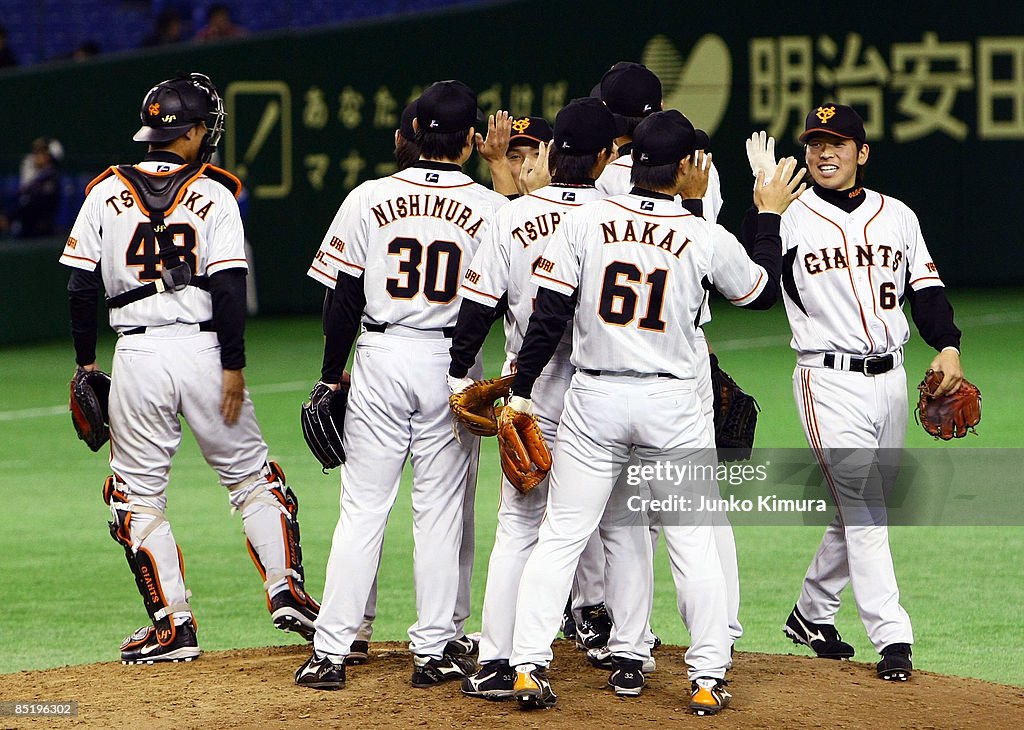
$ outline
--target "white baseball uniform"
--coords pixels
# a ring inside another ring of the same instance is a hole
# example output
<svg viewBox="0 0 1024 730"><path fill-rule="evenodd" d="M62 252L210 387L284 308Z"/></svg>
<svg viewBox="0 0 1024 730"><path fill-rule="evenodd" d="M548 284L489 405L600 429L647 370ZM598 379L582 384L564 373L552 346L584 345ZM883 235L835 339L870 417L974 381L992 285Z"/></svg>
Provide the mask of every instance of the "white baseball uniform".
<svg viewBox="0 0 1024 730"><path fill-rule="evenodd" d="M715 529L717 545L727 582L730 630L733 643L743 635L743 629L739 619L740 593L738 565L734 533L726 515L722 514ZM711 310L706 297L700 309L699 325L696 329L697 337L697 386L704 412L714 434L714 406L708 345L703 328L711 319ZM597 182L597 187L608 196L628 193L631 189L632 156L627 152L607 166ZM707 191L702 199L704 217L711 222L716 222L723 205L719 173L713 162L710 167ZM658 537L658 527L652 523L652 539L656 550Z"/></svg>
<svg viewBox="0 0 1024 730"><path fill-rule="evenodd" d="M704 417L694 381L697 372L694 321L705 295L701 282L705 276L734 303L741 306L756 301L768 281L764 269L750 261L739 242L719 226L692 215L673 199L629 194L591 203L566 216L533 273L536 284L566 296L576 295L571 361L578 371L572 379L556 438L546 514L535 548L525 566L519 592L511 665L547 665L552 657L550 645L558 629L562 597L567 595L576 561L609 502L619 500L616 482L633 449L645 461L682 456L714 463L713 436ZM709 517L695 523L664 526L680 610L693 639L686 656L691 677L723 677L730 658L725 582ZM649 570L637 570L628 582L607 581L608 605L623 607L612 616L614 627L608 648L614 655L641 660L648 658L647 625L650 614L652 576ZM610 531L639 554L652 554L646 529L631 527Z"/></svg>
<svg viewBox="0 0 1024 730"><path fill-rule="evenodd" d="M417 621L409 630L411 652L422 656L441 657L446 643L456 637L456 614L469 614L460 563L472 564L465 554L464 530L475 490L476 440L456 441L452 431L446 382L451 331L458 313L457 287L476 249L482 228L507 199L475 183L454 165L421 162L391 176L363 183L348 195L331 224L307 274L331 288L341 274L363 279L365 298L362 333L357 341L344 435L348 460L343 474L340 519L335 530L327 572L324 603L316 624L315 650L337 661L347 655L359 629L376 571L387 518L397 496L403 466L411 453L413 466L414 574L417 597Z"/></svg>
<svg viewBox="0 0 1024 730"><path fill-rule="evenodd" d="M867 189L864 202L848 213L822 199L810 188L783 214L781 232L785 254L783 272L785 303L797 356L793 390L806 438L823 468L827 487L842 506L827 530L806 574L797 606L803 616L811 622L833 624L840 604L839 594L850 583L859 613L876 650L893 643L914 643L911 622L900 601L885 523L872 525L856 518L844 526L843 507L850 509L858 504L858 489L865 479L884 478L893 456L904 444L908 406L902 347L909 339L909 327L901 305L907 285L915 290L943 285L923 239L916 215L903 202ZM855 371L856 361L869 356L886 358L890 369L874 376ZM832 449L857 449L840 464L829 456Z"/></svg>
<svg viewBox="0 0 1024 730"><path fill-rule="evenodd" d="M178 292L163 292L109 310L110 326L119 333L114 355L109 403L111 462L118 490L127 499L110 502L116 521L128 513L133 552L147 551L153 559L163 600L178 624L190 616L179 550L164 514L171 461L181 443L180 415L188 423L208 464L217 472L221 484L230 490L230 503L242 512L243 527L272 596L288 588L299 575L293 572L283 523L291 518L278 496L282 485L267 463L268 452L247 390L237 422L227 426L220 412L223 374L218 336L209 325L214 312L210 292L191 285ZM65 265L88 271L100 270L107 297L114 297L161 278L161 265L149 217L142 210L133 190L113 168L92 183L59 261ZM191 181L178 203L164 216L174 240L195 276L206 277L231 269L246 269L242 223L235 197L224 185L204 175ZM151 176L167 176L182 167L177 163L153 160L135 166Z"/></svg>
<svg viewBox="0 0 1024 730"><path fill-rule="evenodd" d="M538 285L531 280L532 269L567 212L603 196L593 187L553 184L510 202L497 212L466 272L460 291L464 298L492 307L507 293L508 307L504 323L507 355L504 372L511 372L531 316ZM537 539L537 532L544 515L548 492L546 479L526 495L519 493L503 475L495 541L490 557L482 616L482 633L479 652L480 663L510 658L515 617L515 602L523 567ZM537 413L542 432L549 444L553 444L565 394L574 371L569 359L572 332L567 329L558 349L536 383ZM574 592L574 610L604 602L605 554L598 534L587 545L575 582L580 588Z"/></svg>

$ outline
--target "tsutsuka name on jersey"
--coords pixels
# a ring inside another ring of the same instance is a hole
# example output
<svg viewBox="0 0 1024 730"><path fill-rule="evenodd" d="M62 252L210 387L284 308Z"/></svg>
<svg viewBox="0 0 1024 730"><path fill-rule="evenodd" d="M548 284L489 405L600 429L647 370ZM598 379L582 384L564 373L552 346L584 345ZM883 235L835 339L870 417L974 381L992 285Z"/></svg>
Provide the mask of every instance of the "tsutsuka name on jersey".
<svg viewBox="0 0 1024 730"><path fill-rule="evenodd" d="M482 218L474 216L473 210L459 201L432 194L413 194L395 197L370 208L380 229L397 220L412 217L430 217L447 221L461 228L470 236L475 236L483 222Z"/></svg>
<svg viewBox="0 0 1024 730"><path fill-rule="evenodd" d="M874 266L878 266L898 271L903 257L903 252L886 245L873 246L873 243L855 246L854 266L858 268ZM849 266L842 248L838 247L819 249L817 253L806 253L803 259L805 269L809 275L816 275L825 271L847 269Z"/></svg>
<svg viewBox="0 0 1024 730"><path fill-rule="evenodd" d="M199 193L186 189L182 199L181 204L202 220L206 220L207 216L215 205L213 201L207 199ZM125 189L117 196L110 196L104 201L106 205L112 207L116 215L121 215L123 211L118 203L125 209L129 209L137 205L129 190Z"/></svg>
<svg viewBox="0 0 1024 730"><path fill-rule="evenodd" d="M677 244L675 240L676 231L671 228L662 228L659 224L648 221L643 221L643 230L638 238L633 220L625 221L610 221L600 224L603 236L603 244L610 244L631 242L654 246L663 250L678 258L691 240L685 237L682 242Z"/></svg>
<svg viewBox="0 0 1024 730"><path fill-rule="evenodd" d="M548 212L537 216L533 219L525 222L511 231L512 236L518 240L524 247L528 247L531 243L554 234L560 222L561 216L559 212Z"/></svg>

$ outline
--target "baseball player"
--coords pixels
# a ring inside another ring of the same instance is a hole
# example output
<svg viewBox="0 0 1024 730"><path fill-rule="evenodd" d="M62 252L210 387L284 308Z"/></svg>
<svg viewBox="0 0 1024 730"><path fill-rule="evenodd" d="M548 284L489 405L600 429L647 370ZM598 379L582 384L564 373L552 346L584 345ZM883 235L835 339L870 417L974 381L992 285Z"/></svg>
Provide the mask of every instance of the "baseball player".
<svg viewBox="0 0 1024 730"><path fill-rule="evenodd" d="M605 106L597 99L577 99L563 108L556 118L551 163L554 173L551 184L507 204L496 214L461 284L463 300L452 344L452 362L449 372L450 389L455 393L473 382L467 377L493 321L504 313L507 357L503 373L511 372L533 308L537 286L529 281L535 263L543 254L545 245L567 213L600 196L593 183L611 157L616 122ZM514 675L508 662L512 649L512 633L515 622L515 601L523 566L535 542L547 501L546 481L526 494L521 494L503 477L495 543L491 553L483 609L483 624L479 655L481 670L462 681L463 693L492 700L512 697ZM553 444L564 394L574 369L568 359L572 336L563 336L559 348L538 379L536 391L544 396L539 398L538 415L545 438ZM593 577L586 580L586 589L601 591L595 604L603 601L604 553L599 538L590 540ZM528 127L551 130L549 125L531 117ZM597 631L592 622L581 622L579 632ZM625 569L635 570L633 561ZM607 641L607 629L600 644Z"/></svg>
<svg viewBox="0 0 1024 730"><path fill-rule="evenodd" d="M619 120L621 135L617 138L618 156L606 169L596 183L607 195L628 193L630 188L632 133L643 118L662 108L662 85L659 78L645 66L630 62L618 62L606 73L595 90ZM724 514L715 527L716 541L727 583L730 635L734 644L743 635L743 629L739 619L740 595L738 566L734 533ZM714 403L711 380L710 349L703 328L711 319L709 303L706 299L701 310L696 342L698 356L696 380L704 415L714 432ZM691 202L686 203L692 211L712 222L716 222L723 204L718 171L712 162L709 174L708 188L698 207ZM702 150L708 143L706 136L697 141ZM657 530L652 530L652 538L657 544ZM591 652L592 662L601 652ZM657 637L652 633L649 640L658 642Z"/></svg>
<svg viewBox="0 0 1024 730"><path fill-rule="evenodd" d="M810 110L800 140L804 143L806 164L814 183L782 216L784 301L798 358L794 374L794 394L805 435L818 460L838 509L807 571L798 600L783 630L796 643L808 645L819 656L839 659L853 656L853 647L842 640L834 625L842 591L850 584L867 635L881 655L876 674L884 680L907 680L911 675L913 634L910 620L900 601L884 517L864 520L865 487L871 495L879 478L883 489L899 465L890 462L904 445L908 404L903 348L909 337L909 327L901 306L905 296L922 339L939 351L929 367L945 374L939 394L956 391L963 376L959 355L960 336L937 269L923 239L916 215L902 202L863 187L863 175L870 153L861 116L849 106L827 103ZM833 450L846 449L840 464ZM765 134L750 138L763 144Z"/></svg>
<svg viewBox="0 0 1024 730"><path fill-rule="evenodd" d="M550 707L556 700L546 673L562 607L577 559L599 521L632 449L645 461L690 455L714 463L714 442L694 386L696 352L694 323L705 296L701 282L705 276L738 307L767 308L777 299L780 256L778 216L796 195L795 161L789 160L768 186L755 188L759 237L754 249L755 264L732 235L685 210L675 197L700 198L706 191L709 159L697 154L698 133L678 111L652 113L634 131L632 193L593 202L567 214L535 268L534 281L540 288L520 353L508 408L531 414L533 386L557 346L568 320L573 317L572 363L577 369L568 390L554 448L546 516L520 582L511 663L516 672L514 695L523 707ZM703 520L664 527L681 612L693 640L685 658L690 666L691 706L698 713L716 713L730 700L723 683L730 650L725 581L711 526ZM618 695L635 696L644 688L643 663L651 654L646 634L651 602L651 570L635 570L628 581L607 580L608 604L629 608L616 614L609 644L614 667L608 681ZM644 529L625 528L621 540L632 539L649 561L652 547Z"/></svg>
<svg viewBox="0 0 1024 730"><path fill-rule="evenodd" d="M540 147L549 143L552 139L553 133L550 124L542 117L523 116L510 119L511 132L507 150L505 154L513 180L517 183L518 193L523 194L531 192L524 187L523 172L524 165L531 166L536 162L540 153Z"/></svg>
<svg viewBox="0 0 1024 730"><path fill-rule="evenodd" d="M460 168L473 151L478 111L475 92L459 81L441 81L429 87L418 100L415 123L420 160L404 171L360 185L347 197L328 230L308 274L333 289L322 373L323 382L337 385L361 321L352 375L344 437L348 458L342 477L341 515L333 539L322 608L310 658L294 674L298 685L319 689L338 689L345 684L345 661L361 621L377 567L386 519L395 501L405 460L412 454L417 622L409 629L414 687L427 687L466 675L476 667L458 640L454 618L459 593L464 511L479 442L458 441L452 432L445 379L451 335L457 315L457 287L479 243L482 227L507 199L473 182Z"/></svg>
<svg viewBox="0 0 1024 730"><path fill-rule="evenodd" d="M170 464L182 438L179 416L187 421L208 464L216 471L233 507L240 512L250 554L264 580L274 624L310 639L319 606L304 590L296 498L277 463L270 461L244 381L244 324L246 309L246 270L242 225L235 197L242 186L230 173L207 164L221 137L225 116L221 97L208 77L195 73L160 82L146 94L141 108L142 126L133 138L150 146L141 165L112 167L93 181L59 261L73 269L68 286L76 362L87 370L96 369L96 305L101 276L113 329L118 333L109 400L112 474L104 485L104 497L112 511L111 535L122 545L152 622L123 641L120 655L125 664L191 660L200 654L180 552L164 512Z"/></svg>

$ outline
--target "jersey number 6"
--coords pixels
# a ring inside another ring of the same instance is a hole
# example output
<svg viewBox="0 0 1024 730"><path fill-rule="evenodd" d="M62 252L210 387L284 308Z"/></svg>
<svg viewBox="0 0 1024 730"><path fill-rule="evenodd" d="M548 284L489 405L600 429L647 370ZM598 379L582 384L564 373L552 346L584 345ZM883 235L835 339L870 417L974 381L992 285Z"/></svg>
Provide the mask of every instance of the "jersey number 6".
<svg viewBox="0 0 1024 730"><path fill-rule="evenodd" d="M398 270L402 277L389 277L386 282L386 290L394 299L413 299L421 290L421 279L423 294L428 301L440 304L451 303L457 292L462 251L453 241L435 240L426 247L426 263L421 277L420 265L424 257L424 246L415 238L397 237L388 244L388 254L400 257Z"/></svg>
<svg viewBox="0 0 1024 730"><path fill-rule="evenodd" d="M638 295L633 285L642 283L651 288L646 312L637 323L637 328L661 332L666 329L666 323L661 317L668 274L667 269L655 269L644 276L638 267L631 263L617 261L608 265L604 274L599 306L599 316L607 323L618 326L626 326L635 319L638 302ZM620 277L628 283L620 283Z"/></svg>

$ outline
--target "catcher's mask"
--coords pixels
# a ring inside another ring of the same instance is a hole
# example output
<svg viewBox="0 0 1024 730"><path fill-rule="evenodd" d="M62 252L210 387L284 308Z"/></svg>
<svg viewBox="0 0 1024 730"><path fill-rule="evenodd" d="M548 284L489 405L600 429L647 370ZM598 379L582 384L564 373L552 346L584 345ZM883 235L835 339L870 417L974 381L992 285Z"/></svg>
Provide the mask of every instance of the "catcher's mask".
<svg viewBox="0 0 1024 730"><path fill-rule="evenodd" d="M208 131L204 137L199 157L199 162L208 162L217 146L223 133L226 114L221 96L208 76L198 73L179 75L156 85L145 95L140 111L142 126L134 136L134 141L156 143L170 142L183 134L194 125L205 120Z"/></svg>

